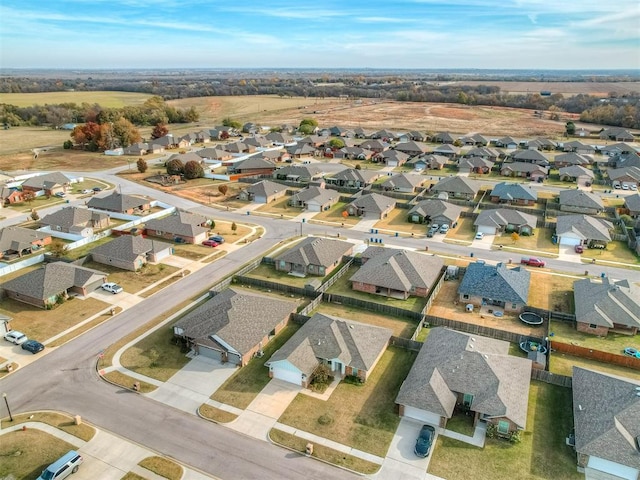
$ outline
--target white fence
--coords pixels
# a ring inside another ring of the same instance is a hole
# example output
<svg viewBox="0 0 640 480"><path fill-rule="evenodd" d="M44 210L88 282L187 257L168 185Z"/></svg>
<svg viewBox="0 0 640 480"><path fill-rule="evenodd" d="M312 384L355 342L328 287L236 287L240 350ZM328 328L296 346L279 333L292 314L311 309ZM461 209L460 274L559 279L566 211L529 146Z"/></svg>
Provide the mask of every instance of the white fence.
<svg viewBox="0 0 640 480"><path fill-rule="evenodd" d="M39 254L39 255L8 265L4 267L0 268L0 277L7 274L14 272L29 266L37 264L43 262L44 258L44 254Z"/></svg>

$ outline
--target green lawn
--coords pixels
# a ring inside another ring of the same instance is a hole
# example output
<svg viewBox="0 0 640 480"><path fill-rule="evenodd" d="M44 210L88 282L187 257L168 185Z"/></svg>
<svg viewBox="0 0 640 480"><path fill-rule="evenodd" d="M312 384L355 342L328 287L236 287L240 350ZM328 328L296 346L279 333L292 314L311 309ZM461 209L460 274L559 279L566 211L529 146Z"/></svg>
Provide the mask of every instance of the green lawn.
<svg viewBox="0 0 640 480"><path fill-rule="evenodd" d="M498 246L502 245L507 250L511 247L518 249L522 249L540 251L554 254L558 254L558 246L553 244L551 240L552 230L548 228L536 228L531 236L520 235L519 239L514 243L510 233L506 233L496 237L493 243L494 246Z"/></svg>
<svg viewBox="0 0 640 480"><path fill-rule="evenodd" d="M320 281L324 281L324 277L317 277L313 276L301 277L290 275L286 272L276 270L274 265L261 264L255 269L245 274L245 276L288 285L300 288L303 288L311 279L319 279ZM338 266L335 270L339 270L342 266Z"/></svg>
<svg viewBox="0 0 640 480"><path fill-rule="evenodd" d="M294 427L379 456L385 456L399 422L399 418L394 401L401 386L418 353L395 347L389 347L380 360L364 385L356 385L340 383L327 401L321 400L299 393L278 421ZM322 416L324 424L318 423Z"/></svg>
<svg viewBox="0 0 640 480"><path fill-rule="evenodd" d="M602 337L578 331L572 323L566 322L552 321L550 327L549 332L553 334L552 340L564 343L576 345L583 347L622 355L622 352L625 347L631 346L637 343L636 339L627 335L613 333L609 333L606 337Z"/></svg>
<svg viewBox="0 0 640 480"><path fill-rule="evenodd" d="M483 449L441 436L438 437L428 472L434 475L449 479L502 480L525 479L529 480L548 479L577 480L585 477L577 472L575 453L565 443L566 436L570 433L573 423L571 403L571 389L551 385L534 381L531 385L529 397L527 425L520 444L512 444L504 440L487 438Z"/></svg>
<svg viewBox="0 0 640 480"><path fill-rule="evenodd" d="M462 413L458 413L448 420L445 429L460 433L467 436L473 436L475 429L473 426L473 416L468 416Z"/></svg>
<svg viewBox="0 0 640 480"><path fill-rule="evenodd" d="M426 304L427 300L421 297L410 296L406 300L391 298L385 296L356 291L351 289L351 283L349 279L358 271L359 267L352 265L346 274L341 277L326 292L363 300L384 305L405 309L410 311L419 312L423 309Z"/></svg>
<svg viewBox="0 0 640 480"><path fill-rule="evenodd" d="M214 400L243 409L245 409L270 380L268 373L268 368L264 366L273 353L281 347L300 327L298 324L290 323L274 339L269 342L263 350L265 355L261 358L254 358L245 366L237 370L210 398Z"/></svg>

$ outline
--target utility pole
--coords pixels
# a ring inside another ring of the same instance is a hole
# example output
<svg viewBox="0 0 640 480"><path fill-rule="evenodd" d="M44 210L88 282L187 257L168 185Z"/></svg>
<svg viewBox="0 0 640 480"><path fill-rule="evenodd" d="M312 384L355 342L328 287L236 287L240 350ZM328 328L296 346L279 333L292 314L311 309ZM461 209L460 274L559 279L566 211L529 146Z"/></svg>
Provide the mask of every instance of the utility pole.
<svg viewBox="0 0 640 480"><path fill-rule="evenodd" d="M7 409L9 416L11 422L13 422L13 418L12 415L8 402L6 393L3 393L2 395L4 399Z"/></svg>

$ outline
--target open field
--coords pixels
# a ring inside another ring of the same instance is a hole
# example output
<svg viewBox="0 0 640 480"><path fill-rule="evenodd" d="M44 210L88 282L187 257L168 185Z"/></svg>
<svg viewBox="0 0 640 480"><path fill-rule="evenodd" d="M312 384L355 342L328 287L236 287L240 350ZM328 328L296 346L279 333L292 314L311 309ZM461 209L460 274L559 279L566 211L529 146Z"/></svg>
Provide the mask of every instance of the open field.
<svg viewBox="0 0 640 480"><path fill-rule="evenodd" d="M20 93L0 93L0 103L4 103L21 107L25 107L35 105L40 105L66 103L73 103L80 104L85 103L94 104L96 103L103 107L112 108L116 108L133 105L142 105L151 95L142 93L111 91L86 91L82 92L74 91L66 91L62 92Z"/></svg>
<svg viewBox="0 0 640 480"><path fill-rule="evenodd" d="M469 81L465 80L460 82L447 82L447 84L453 85L457 84L462 85L485 85L496 86L500 88L501 92L512 94L534 94L543 91L549 91L553 94L561 94L567 96L571 96L579 94L585 94L605 97L614 92L620 95L640 92L640 82L542 82L502 81Z"/></svg>
<svg viewBox="0 0 640 480"><path fill-rule="evenodd" d="M51 139L46 131L43 138L33 135L19 138L23 128L14 128L8 131L0 131L0 170L4 171L41 170L88 171L102 170L119 166L127 165L127 157L121 156L106 156L96 152L92 152L76 150L66 150L62 149L62 143L69 139L68 133L53 143L48 143ZM8 132L20 139L14 143L12 138L8 140L4 134ZM39 148L38 159L34 158L31 148ZM46 150L38 147L47 146Z"/></svg>

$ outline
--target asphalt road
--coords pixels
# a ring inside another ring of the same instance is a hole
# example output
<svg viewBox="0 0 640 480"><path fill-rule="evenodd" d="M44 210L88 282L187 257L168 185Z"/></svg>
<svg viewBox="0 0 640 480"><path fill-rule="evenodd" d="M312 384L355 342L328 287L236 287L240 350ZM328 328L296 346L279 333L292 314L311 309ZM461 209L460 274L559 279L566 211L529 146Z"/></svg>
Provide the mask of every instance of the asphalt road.
<svg viewBox="0 0 640 480"><path fill-rule="evenodd" d="M91 173L94 178L103 179L119 185L123 193L139 193L216 218L250 222L263 225L267 231L263 237L170 285L159 294L151 297L0 381L0 391L7 393L13 413L44 409L64 411L74 415L78 414L94 424L222 479L254 478L273 479L327 479L358 478L352 474L298 455L186 414L147 398L102 382L95 371L97 353L153 318L208 287L243 264L285 239L300 233L301 225L290 221L221 211L129 182L113 175L114 171ZM378 235L387 243L405 247L430 250L447 255L469 255L472 250L468 247L419 239ZM302 233L319 235L340 233L341 237L365 240L372 235L366 232L311 224L302 224ZM546 262L551 269L580 274L591 266L550 259ZM597 270L613 278L626 278L640 282L640 272L597 266ZM475 258L493 261L506 261L515 254L495 250L475 250Z"/></svg>

